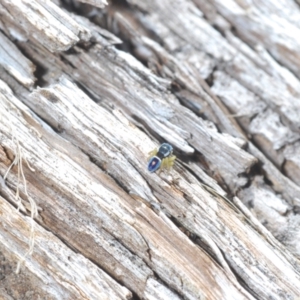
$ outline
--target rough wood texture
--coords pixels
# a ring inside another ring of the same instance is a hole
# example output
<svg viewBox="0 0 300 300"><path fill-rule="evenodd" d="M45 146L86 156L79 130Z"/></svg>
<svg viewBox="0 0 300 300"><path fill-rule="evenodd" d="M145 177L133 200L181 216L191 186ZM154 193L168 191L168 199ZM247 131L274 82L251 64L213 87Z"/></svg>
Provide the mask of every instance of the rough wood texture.
<svg viewBox="0 0 300 300"><path fill-rule="evenodd" d="M100 8L104 8L106 4L107 5L108 4L106 0L79 0L78 2L84 3Z"/></svg>
<svg viewBox="0 0 300 300"><path fill-rule="evenodd" d="M2 279L5 286L10 289L11 296L17 298L23 298L22 293L32 294L32 298L36 299L40 296L47 295L49 299L91 299L95 298L108 299L131 299L131 294L126 288L121 286L109 276L90 261L80 254L77 254L69 248L51 233L36 224L35 229L35 252L34 257L26 257L26 271L24 275L29 286L29 290L25 290L23 284L19 286L9 286L12 277L17 280L18 275L12 274ZM21 258L24 254L24 247L27 243L27 235L30 230L30 223L27 218L16 212L14 208L1 198L1 223L2 227L1 242L1 255L9 259Z"/></svg>
<svg viewBox="0 0 300 300"><path fill-rule="evenodd" d="M0 292L4 299L297 299L300 295L300 162L299 158L300 122L299 42L297 37L300 8L292 1L236 1L168 0L113 2L106 6L106 1L0 1L0 171L2 178L18 153L17 142L24 157L22 164L27 185L18 180L18 167L14 166L6 179L0 181ZM149 173L146 168L148 153L164 141L171 143L178 158L171 172ZM26 253L30 239L30 208L27 192L38 206L39 216L34 220L35 242L33 254L26 257L19 274L13 274L17 262ZM21 211L15 209L18 204L14 196L18 186L22 202ZM26 166L25 157L34 170Z"/></svg>

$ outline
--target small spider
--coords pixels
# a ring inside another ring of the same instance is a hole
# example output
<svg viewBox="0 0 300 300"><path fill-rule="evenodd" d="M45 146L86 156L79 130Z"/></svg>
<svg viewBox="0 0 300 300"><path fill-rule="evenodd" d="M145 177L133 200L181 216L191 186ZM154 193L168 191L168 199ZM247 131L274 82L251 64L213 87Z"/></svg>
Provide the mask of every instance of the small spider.
<svg viewBox="0 0 300 300"><path fill-rule="evenodd" d="M170 170L170 169L173 165L176 158L177 157L173 155L173 148L170 144L166 143L164 143L160 145L160 147L155 149L149 153L148 171L152 172L151 173L156 171L160 168L162 169L166 169Z"/></svg>

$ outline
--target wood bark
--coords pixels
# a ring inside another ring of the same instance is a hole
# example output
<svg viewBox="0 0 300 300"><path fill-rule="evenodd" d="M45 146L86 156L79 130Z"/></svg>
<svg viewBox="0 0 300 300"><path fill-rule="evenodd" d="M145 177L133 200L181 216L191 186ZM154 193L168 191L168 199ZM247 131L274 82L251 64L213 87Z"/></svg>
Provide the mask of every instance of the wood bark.
<svg viewBox="0 0 300 300"><path fill-rule="evenodd" d="M108 4L104 0L56 1L0 0L0 293L3 299L292 299L300 299L300 149L300 125L299 4L291 0L272 1L196 0L113 1ZM172 170L150 173L147 169L148 153L164 141L173 145L177 159ZM21 273L15 274L16 265L21 260ZM32 255L25 253L34 239ZM39 214L33 220L34 202ZM12 169L5 175L14 161Z"/></svg>

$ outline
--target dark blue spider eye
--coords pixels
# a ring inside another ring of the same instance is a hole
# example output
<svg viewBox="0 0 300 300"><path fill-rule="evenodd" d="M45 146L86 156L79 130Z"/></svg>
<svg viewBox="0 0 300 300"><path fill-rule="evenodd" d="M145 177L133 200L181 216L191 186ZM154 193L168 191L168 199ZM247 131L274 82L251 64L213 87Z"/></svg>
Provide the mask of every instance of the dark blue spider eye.
<svg viewBox="0 0 300 300"><path fill-rule="evenodd" d="M156 156L155 156L151 158L148 164L148 171L153 172L154 172L160 167L161 163L161 159Z"/></svg>

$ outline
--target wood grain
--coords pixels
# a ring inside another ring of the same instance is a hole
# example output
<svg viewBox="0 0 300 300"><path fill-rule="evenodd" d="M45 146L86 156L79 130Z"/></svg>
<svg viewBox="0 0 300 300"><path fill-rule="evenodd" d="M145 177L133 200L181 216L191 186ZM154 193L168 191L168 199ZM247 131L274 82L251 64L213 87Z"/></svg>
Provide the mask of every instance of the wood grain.
<svg viewBox="0 0 300 300"><path fill-rule="evenodd" d="M299 5L292 1L187 1L177 0L110 2L102 1L14 1L0 0L0 174L0 292L4 299L281 299L296 299L300 296L299 231L300 218L299 99L300 94L298 48ZM146 168L148 153L163 142L172 143L177 160L171 172L149 173ZM39 214L33 222L35 242L33 253L25 257L20 274L14 273L18 260L28 251L30 239L31 210L28 195L36 202ZM18 179L18 167L14 166L4 181L3 176L20 150L23 157L23 168L26 184ZM16 188L20 189L21 211L17 210ZM33 169L28 168L25 158Z"/></svg>

